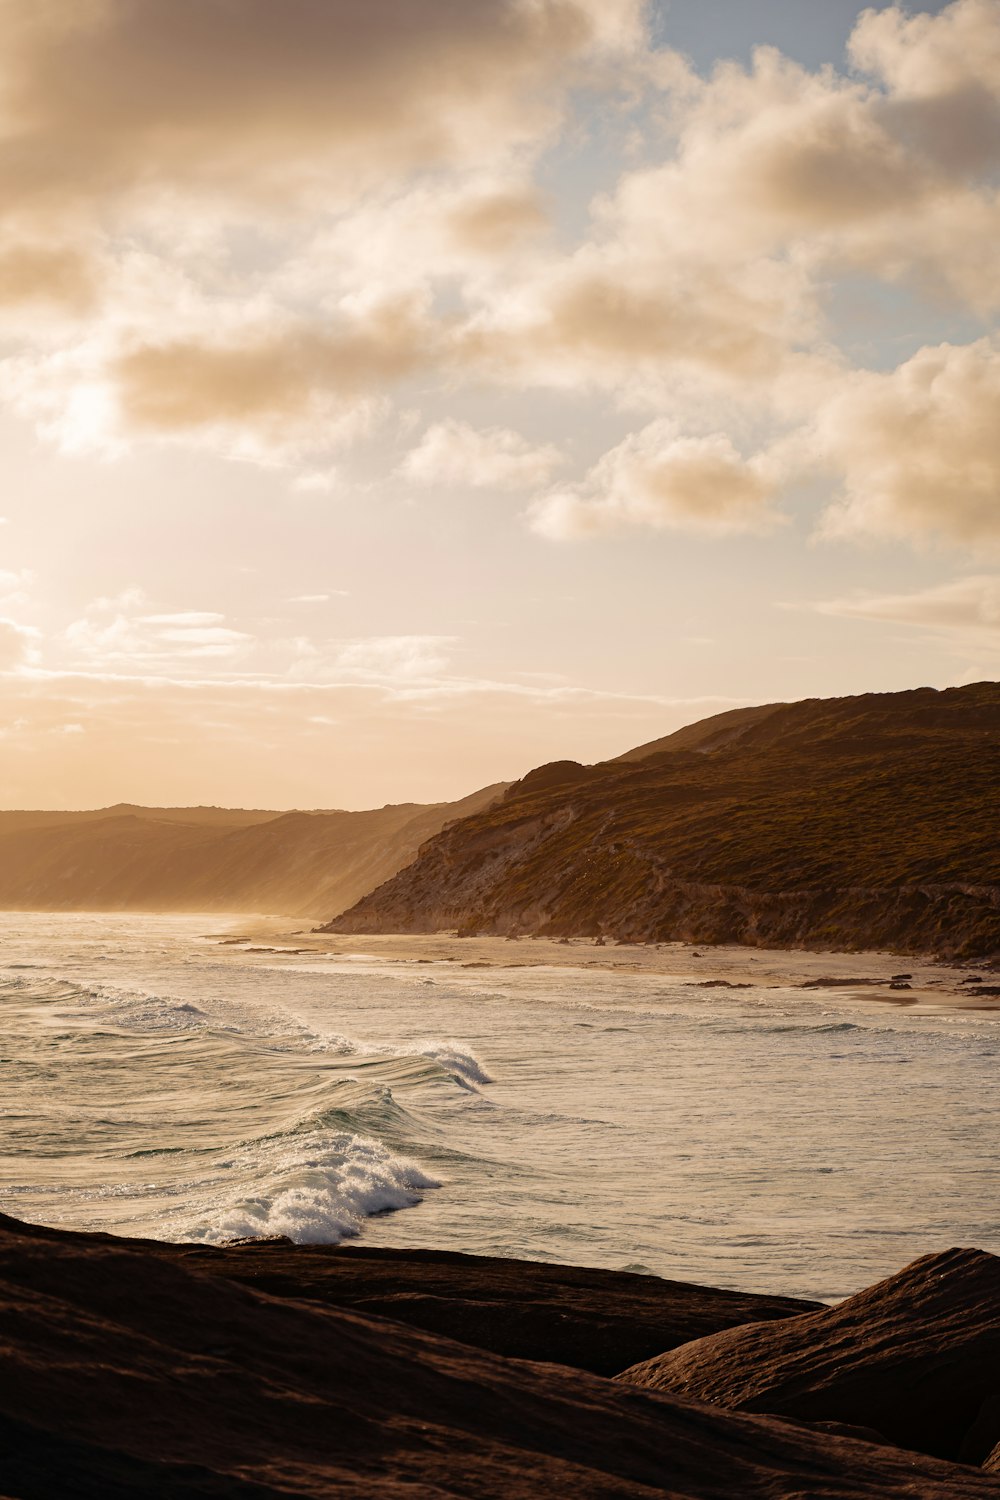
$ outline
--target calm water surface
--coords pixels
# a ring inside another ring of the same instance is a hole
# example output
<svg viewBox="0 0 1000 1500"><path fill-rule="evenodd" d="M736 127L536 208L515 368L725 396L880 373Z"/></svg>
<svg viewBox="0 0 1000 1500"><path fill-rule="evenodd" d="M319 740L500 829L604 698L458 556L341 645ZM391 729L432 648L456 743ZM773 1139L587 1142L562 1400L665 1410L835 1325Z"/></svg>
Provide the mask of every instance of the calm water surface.
<svg viewBox="0 0 1000 1500"><path fill-rule="evenodd" d="M348 958L254 953L216 941L228 924L217 917L64 916L0 914L0 1207L33 1222L184 1240L282 1233L301 1241L331 1242L360 1233L372 1244L419 1245L630 1269L754 1290L834 1298L890 1272L918 1254L958 1243L1000 1251L1000 1015L923 1013L830 994L775 990L711 991L660 976L558 968L462 969L457 964L391 961L358 953Z"/></svg>

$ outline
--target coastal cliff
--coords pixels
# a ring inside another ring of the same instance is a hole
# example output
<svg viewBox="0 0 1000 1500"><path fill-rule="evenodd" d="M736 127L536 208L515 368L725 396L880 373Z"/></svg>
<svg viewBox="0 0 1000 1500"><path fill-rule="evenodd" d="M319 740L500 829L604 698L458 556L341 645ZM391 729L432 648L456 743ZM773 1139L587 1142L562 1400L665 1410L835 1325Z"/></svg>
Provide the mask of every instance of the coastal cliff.
<svg viewBox="0 0 1000 1500"><path fill-rule="evenodd" d="M987 957L1000 951L1000 684L982 683L940 692L927 690L775 705L726 713L596 767L561 761L529 773L494 806L454 824L423 845L416 861L321 930L343 933L433 932L586 936L632 942L691 941L840 949L880 948L952 958Z"/></svg>

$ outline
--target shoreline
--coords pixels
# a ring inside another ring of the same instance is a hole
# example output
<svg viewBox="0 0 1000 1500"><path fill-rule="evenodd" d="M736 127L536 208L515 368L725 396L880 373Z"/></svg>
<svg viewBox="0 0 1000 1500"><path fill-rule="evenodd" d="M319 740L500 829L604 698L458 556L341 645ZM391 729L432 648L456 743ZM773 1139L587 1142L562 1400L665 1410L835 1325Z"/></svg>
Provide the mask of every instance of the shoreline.
<svg viewBox="0 0 1000 1500"><path fill-rule="evenodd" d="M591 938L551 939L535 937L458 937L455 933L342 935L292 928L287 918L234 919L233 932L204 934L224 948L246 945L243 950L402 964L453 964L457 970L551 968L656 976L721 992L750 988L800 990L806 995L825 991L859 1000L905 1007L1000 1012L1000 977L990 964L953 963L888 953L773 949L677 942L657 944L597 943Z"/></svg>

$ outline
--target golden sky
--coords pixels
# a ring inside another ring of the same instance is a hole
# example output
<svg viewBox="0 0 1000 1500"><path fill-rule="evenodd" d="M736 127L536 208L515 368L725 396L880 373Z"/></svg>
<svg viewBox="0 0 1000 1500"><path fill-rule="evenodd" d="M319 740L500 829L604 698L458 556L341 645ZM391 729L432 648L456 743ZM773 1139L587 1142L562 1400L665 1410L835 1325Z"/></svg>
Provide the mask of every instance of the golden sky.
<svg viewBox="0 0 1000 1500"><path fill-rule="evenodd" d="M593 761L737 703L995 677L1000 639L1000 277L1000 0L867 7L838 0L248 0L0 0L0 806L94 806L120 801L336 807L450 798L557 756Z"/></svg>

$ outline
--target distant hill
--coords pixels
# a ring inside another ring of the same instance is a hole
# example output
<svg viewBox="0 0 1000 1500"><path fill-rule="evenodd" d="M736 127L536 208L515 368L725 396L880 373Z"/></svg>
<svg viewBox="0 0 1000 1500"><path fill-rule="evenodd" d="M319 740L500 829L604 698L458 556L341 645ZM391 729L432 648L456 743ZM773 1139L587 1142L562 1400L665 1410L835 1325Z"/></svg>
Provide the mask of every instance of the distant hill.
<svg viewBox="0 0 1000 1500"><path fill-rule="evenodd" d="M235 911L317 918L348 906L412 860L421 844L451 820L482 810L506 790L503 782L454 803L392 805L370 811L279 812L213 808L161 809L123 805L92 812L0 812L0 908L11 910L76 910Z"/></svg>
<svg viewBox="0 0 1000 1500"><path fill-rule="evenodd" d="M41 810L0 810L0 836L28 829L85 824L130 816L164 822L232 828L244 827L276 819L284 815L280 812L256 809L235 809L206 806L183 808L152 808L134 804L120 803L104 809L71 811Z"/></svg>
<svg viewBox="0 0 1000 1500"><path fill-rule="evenodd" d="M957 956L1000 954L1000 683L981 683L940 692L931 689L774 705L720 714L594 768L563 762L539 768L511 787L502 801L431 838L415 862L327 926L334 932L435 931L603 936L631 941L683 940L824 948L876 948Z"/></svg>

